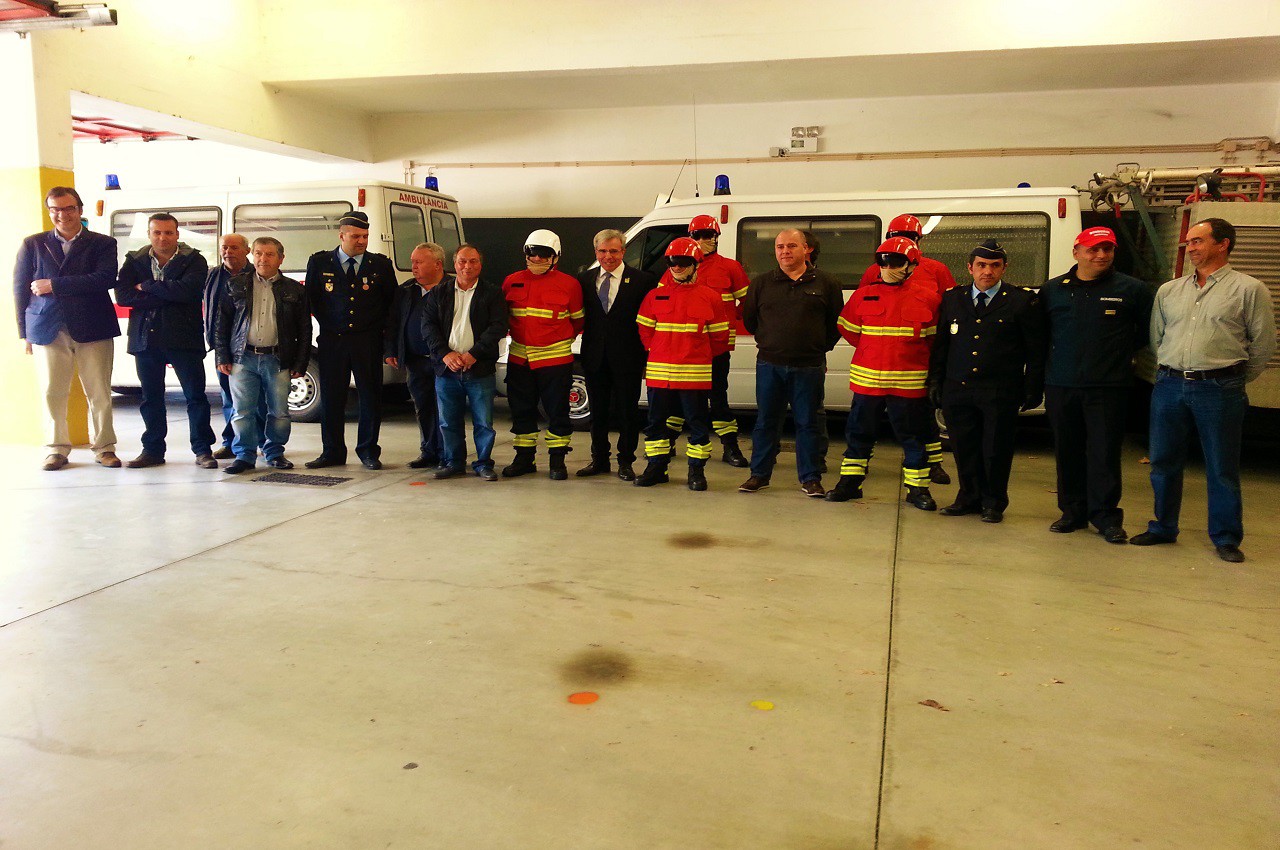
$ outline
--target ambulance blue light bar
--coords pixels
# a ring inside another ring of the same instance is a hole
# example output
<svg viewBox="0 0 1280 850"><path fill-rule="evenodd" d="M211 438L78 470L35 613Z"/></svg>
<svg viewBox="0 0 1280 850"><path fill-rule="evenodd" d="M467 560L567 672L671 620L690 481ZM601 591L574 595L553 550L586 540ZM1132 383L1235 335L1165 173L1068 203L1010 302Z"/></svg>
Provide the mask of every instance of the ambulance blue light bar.
<svg viewBox="0 0 1280 850"><path fill-rule="evenodd" d="M437 177L433 176L428 176L425 180L425 189L433 191L439 191L439 186Z"/></svg>
<svg viewBox="0 0 1280 850"><path fill-rule="evenodd" d="M714 186L714 195L727 195L731 194L730 188L729 177L724 174L716 175Z"/></svg>

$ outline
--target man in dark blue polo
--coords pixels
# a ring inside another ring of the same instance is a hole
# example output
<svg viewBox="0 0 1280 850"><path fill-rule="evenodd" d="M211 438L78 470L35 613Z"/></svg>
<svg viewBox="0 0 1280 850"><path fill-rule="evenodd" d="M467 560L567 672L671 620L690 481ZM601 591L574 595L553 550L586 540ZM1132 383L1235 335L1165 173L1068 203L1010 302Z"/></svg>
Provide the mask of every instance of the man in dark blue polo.
<svg viewBox="0 0 1280 850"><path fill-rule="evenodd" d="M49 452L42 467L48 472L66 467L71 447L67 408L72 376L77 372L88 402L92 430L90 447L100 465L116 469L122 465L115 453L110 383L114 349L112 339L119 335L119 326L109 292L115 282L116 239L89 231L82 223L83 204L74 187L53 187L46 196L46 205L55 229L25 238L18 253L14 269L14 289L19 337L24 341L26 354L35 354L47 407L46 423Z"/></svg>

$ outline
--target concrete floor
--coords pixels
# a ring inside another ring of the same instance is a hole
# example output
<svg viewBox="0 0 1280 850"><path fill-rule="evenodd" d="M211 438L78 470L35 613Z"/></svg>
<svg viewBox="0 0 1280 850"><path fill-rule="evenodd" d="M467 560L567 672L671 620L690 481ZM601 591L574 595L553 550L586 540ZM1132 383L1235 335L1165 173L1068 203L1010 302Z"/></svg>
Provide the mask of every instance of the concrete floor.
<svg viewBox="0 0 1280 850"><path fill-rule="evenodd" d="M402 409L383 429L385 471L326 470L352 479L334 488L258 483L196 468L185 451L171 449L168 466L140 471L99 469L78 449L68 470L42 474L39 449L1 447L4 538L11 555L0 568L0 828L3 850L71 848L746 848L945 850L956 848L1274 848L1280 845L1280 545L1277 465L1246 475L1246 564L1218 562L1204 536L1203 478L1190 476L1183 542L1153 549L1107 545L1095 534L1054 535L1053 459L1042 435L1029 437L1016 459L1013 504L1003 526L922 513L900 503L895 445L881 447L863 503L832 505L801 498L788 454L765 493L737 494L744 473L713 462L710 493L692 494L679 483L644 491L611 479L432 480L402 465L417 453L412 419ZM1137 446L1126 454L1128 529L1142 531L1150 495ZM141 422L126 401L117 416L123 457L136 453ZM289 456L300 463L318 453L318 425L296 426ZM600 694L591 706L566 701L579 690ZM505 430L495 451L501 464L512 456ZM570 468L586 462L582 434Z"/></svg>

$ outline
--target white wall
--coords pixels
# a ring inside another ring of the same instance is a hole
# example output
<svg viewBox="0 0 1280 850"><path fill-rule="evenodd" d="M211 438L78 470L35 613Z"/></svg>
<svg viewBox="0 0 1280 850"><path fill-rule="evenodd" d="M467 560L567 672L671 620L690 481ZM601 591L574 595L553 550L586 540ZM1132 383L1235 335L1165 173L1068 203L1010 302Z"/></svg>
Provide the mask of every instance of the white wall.
<svg viewBox="0 0 1280 850"><path fill-rule="evenodd" d="M1083 185L1094 171L1110 172L1118 161L1136 160L1145 165L1217 165L1216 154L1111 154L811 162L767 160L767 147L786 144L791 125L823 125L823 151L842 153L919 150L960 150L999 147L1042 148L1213 143L1230 136L1280 136L1280 83L1078 92L1047 92L984 96L896 98L707 106L697 108L698 155L704 159L758 157L761 163L700 166L696 169L703 194L710 194L715 173L730 173L735 194L821 191L1012 186L1023 180L1039 185ZM319 163L201 141L76 145L76 176L87 198L98 196L104 173L118 173L127 187L325 179L402 179L404 159L426 164L453 163L436 169L442 190L461 199L465 216L638 216L651 207L655 194L670 191L679 166L484 167L490 163L680 159L693 156L693 108L650 108L396 115L374 119L376 163ZM677 196L692 196L695 168L688 167L677 188ZM428 170L417 169L419 186Z"/></svg>

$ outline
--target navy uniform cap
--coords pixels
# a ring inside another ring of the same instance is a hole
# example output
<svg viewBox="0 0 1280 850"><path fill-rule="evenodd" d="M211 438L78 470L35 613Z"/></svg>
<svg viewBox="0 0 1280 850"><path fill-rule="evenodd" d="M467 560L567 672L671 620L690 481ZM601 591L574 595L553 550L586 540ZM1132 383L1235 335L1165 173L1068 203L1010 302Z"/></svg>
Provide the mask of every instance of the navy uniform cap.
<svg viewBox="0 0 1280 850"><path fill-rule="evenodd" d="M999 242L993 239L989 239L983 241L973 249L973 256L985 259L993 259L1007 260L1007 255L1004 249Z"/></svg>
<svg viewBox="0 0 1280 850"><path fill-rule="evenodd" d="M339 226L351 226L363 229L369 229L369 220L366 213L359 211L353 211L345 214L338 221Z"/></svg>

